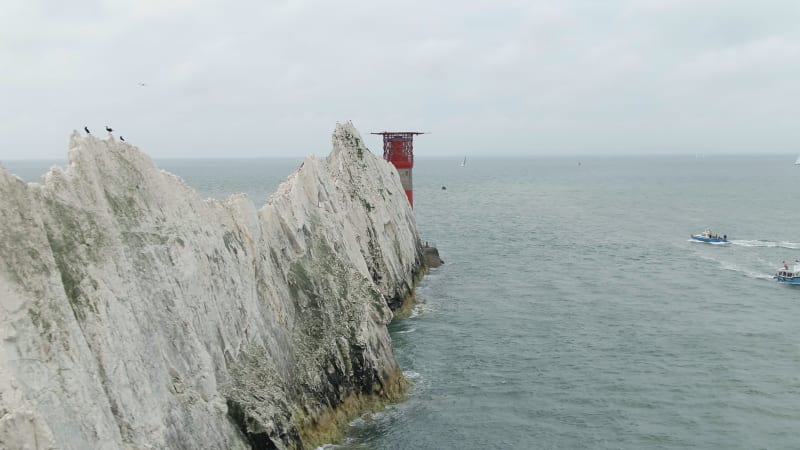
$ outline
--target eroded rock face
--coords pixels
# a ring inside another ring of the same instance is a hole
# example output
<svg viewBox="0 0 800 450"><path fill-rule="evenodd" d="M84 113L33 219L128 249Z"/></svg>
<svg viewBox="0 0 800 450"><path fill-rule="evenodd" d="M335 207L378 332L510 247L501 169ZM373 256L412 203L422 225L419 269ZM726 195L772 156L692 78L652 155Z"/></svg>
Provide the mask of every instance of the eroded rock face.
<svg viewBox="0 0 800 450"><path fill-rule="evenodd" d="M421 248L412 213L394 168L368 151L352 124L336 125L332 153L324 160L308 157L260 210L244 195L233 196L226 201L204 200L177 177L159 170L145 154L123 142L71 135L67 170L52 169L39 184L26 184L0 167L0 447L61 448L287 448L315 445L314 430L322 429L332 410L370 398L389 398L402 391L402 380L386 328L393 315L387 304L409 294L421 262Z"/></svg>

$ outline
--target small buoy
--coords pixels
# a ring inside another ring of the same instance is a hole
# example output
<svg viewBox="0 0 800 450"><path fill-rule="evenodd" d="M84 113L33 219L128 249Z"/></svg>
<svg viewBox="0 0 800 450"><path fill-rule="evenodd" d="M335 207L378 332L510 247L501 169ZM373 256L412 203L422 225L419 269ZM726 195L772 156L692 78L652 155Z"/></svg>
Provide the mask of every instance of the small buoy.
<svg viewBox="0 0 800 450"><path fill-rule="evenodd" d="M446 190L446 186L442 186L441 190L442 188L442 190Z"/></svg>

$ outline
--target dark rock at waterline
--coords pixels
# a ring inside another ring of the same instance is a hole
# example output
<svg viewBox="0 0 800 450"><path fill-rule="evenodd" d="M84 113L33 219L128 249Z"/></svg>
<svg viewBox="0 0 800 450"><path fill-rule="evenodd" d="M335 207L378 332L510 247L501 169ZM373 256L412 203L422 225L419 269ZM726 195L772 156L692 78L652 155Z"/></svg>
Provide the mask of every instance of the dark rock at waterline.
<svg viewBox="0 0 800 450"><path fill-rule="evenodd" d="M438 267L445 263L440 257L437 247L428 246L427 244L422 248L423 252L423 264L427 267L431 268Z"/></svg>

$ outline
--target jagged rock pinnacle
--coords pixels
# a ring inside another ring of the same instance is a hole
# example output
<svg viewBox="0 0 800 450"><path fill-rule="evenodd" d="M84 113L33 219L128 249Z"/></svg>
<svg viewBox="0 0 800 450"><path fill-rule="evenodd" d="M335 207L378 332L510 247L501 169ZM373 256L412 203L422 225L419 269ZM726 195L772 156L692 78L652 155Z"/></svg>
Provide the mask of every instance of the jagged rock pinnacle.
<svg viewBox="0 0 800 450"><path fill-rule="evenodd" d="M259 210L245 195L235 195L224 201L204 199L178 177L159 170L147 155L125 143L72 133L67 167L51 169L40 183L26 184L0 167L0 323L0 446L17 448L249 448L256 442L275 449L317 446L312 428L302 428L348 400L395 398L402 389L402 375L393 354L386 325L393 316L387 304L410 293L421 262L421 250L413 215L394 167L369 152L352 124L339 124L333 134L333 151L324 159L308 157Z"/></svg>

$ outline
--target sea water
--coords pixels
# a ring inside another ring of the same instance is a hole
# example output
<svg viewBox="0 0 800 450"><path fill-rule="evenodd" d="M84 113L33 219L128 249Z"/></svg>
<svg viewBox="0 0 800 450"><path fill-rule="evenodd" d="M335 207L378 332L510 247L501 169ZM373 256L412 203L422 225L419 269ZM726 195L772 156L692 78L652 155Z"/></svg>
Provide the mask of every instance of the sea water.
<svg viewBox="0 0 800 450"><path fill-rule="evenodd" d="M623 158L473 159L463 168L456 161L419 161L415 173L415 214L422 237L435 241L446 264L431 271L416 291L422 302L413 317L390 324L396 355L415 384L408 401L354 427L344 448L571 449L800 448L800 289L778 284L770 278L782 261L800 257L800 229L794 225L798 215L792 204L800 174L791 157L672 157ZM689 236L708 227L733 241L724 247L690 242Z"/></svg>
<svg viewBox="0 0 800 450"><path fill-rule="evenodd" d="M417 288L419 302L410 317L390 323L395 354L412 386L406 401L353 421L341 449L718 449L800 449L800 288L778 284L770 278L783 262L800 259L800 231L795 200L800 174L792 156L647 157L471 158L462 168L462 158L417 158L414 172L415 214L421 238L437 246L446 264L430 271ZM238 161L157 161L160 166L181 176L205 196L223 198L232 192L247 191L258 206L299 163L301 159ZM689 236L707 229L727 235L732 244L722 246L691 242Z"/></svg>

